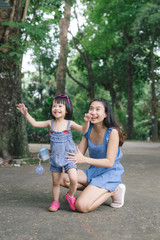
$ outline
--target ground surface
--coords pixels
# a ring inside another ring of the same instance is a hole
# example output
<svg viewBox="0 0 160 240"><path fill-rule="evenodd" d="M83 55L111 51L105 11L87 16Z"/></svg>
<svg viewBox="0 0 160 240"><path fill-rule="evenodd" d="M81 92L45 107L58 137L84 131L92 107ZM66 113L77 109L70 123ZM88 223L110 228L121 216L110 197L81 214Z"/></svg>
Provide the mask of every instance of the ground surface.
<svg viewBox="0 0 160 240"><path fill-rule="evenodd" d="M61 201L61 209L55 213L51 213L47 211L49 206L52 201L51 184L51 177L48 163L44 163L45 173L41 175L36 174L35 169L37 165L23 165L19 167L7 166L0 167L0 239L3 240L63 240L70 240L74 239L79 240L87 240L91 239L104 240L108 239L113 240L160 240L160 160L160 143L136 142L126 142L122 148L124 155L121 161L125 169L125 173L123 176L123 181L127 189L125 199L125 205L120 209L114 209L109 206L110 199L104 204L92 212L85 214L70 211L68 204L64 199L67 189L61 187L60 203ZM37 152L41 147L41 145L35 144L29 144L30 152ZM78 168L86 168L86 165L82 165ZM81 193L78 191L77 196Z"/></svg>

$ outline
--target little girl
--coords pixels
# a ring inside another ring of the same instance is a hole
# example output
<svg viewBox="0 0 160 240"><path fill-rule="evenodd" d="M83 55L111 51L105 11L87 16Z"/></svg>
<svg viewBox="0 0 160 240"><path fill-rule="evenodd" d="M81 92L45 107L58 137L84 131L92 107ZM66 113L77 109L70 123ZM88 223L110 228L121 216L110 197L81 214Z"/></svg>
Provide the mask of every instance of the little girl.
<svg viewBox="0 0 160 240"><path fill-rule="evenodd" d="M84 122L83 126L78 125L78 124L71 120L73 111L72 104L67 94L63 95L58 95L53 98L50 111L51 115L54 120L37 121L29 114L27 109L23 103L18 105L17 109L23 114L28 122L34 127L44 128L46 127L50 128L50 147L51 151L50 164L50 170L52 173L52 182L53 184L52 189L53 197L53 201L50 207L49 206L49 211L57 211L60 207L59 197L60 193L60 177L64 167L66 173L67 173L70 180L69 190L65 197L69 204L72 210L75 210L75 206L76 198L74 197L77 187L77 165L73 162L68 161L66 157L68 154L68 152L76 153L76 147L73 141L72 136L72 129L76 130L83 133L87 133L89 126L90 118L89 114L85 114L84 118Z"/></svg>

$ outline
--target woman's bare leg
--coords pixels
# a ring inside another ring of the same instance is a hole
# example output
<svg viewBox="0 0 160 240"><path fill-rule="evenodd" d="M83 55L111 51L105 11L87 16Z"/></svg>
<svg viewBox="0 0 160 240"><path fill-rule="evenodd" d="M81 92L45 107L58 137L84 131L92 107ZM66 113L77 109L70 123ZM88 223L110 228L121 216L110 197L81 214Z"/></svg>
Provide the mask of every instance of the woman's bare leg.
<svg viewBox="0 0 160 240"><path fill-rule="evenodd" d="M77 173L78 177L77 191L78 190L83 190L88 184L88 180L86 174L82 171L84 170L78 169ZM70 184L70 182L69 177L67 173L63 173L61 174L60 185L64 187L69 188Z"/></svg>
<svg viewBox="0 0 160 240"><path fill-rule="evenodd" d="M108 190L97 187L93 185L88 185L82 192L78 198L75 205L77 210L80 212L89 212L95 209L101 205L103 203L110 197L115 193L113 192L109 192Z"/></svg>
<svg viewBox="0 0 160 240"><path fill-rule="evenodd" d="M78 173L78 181L77 190L83 190L79 197L78 198L75 205L76 205L76 209L80 212L87 212L91 211L95 209L103 203L110 197L114 195L115 192L109 192L108 190L97 187L92 185L88 185L88 180L86 174L82 171L84 170L79 169L77 173ZM61 186L68 188L69 188L70 183L68 175L69 174L63 173L61 175L61 180L60 182Z"/></svg>

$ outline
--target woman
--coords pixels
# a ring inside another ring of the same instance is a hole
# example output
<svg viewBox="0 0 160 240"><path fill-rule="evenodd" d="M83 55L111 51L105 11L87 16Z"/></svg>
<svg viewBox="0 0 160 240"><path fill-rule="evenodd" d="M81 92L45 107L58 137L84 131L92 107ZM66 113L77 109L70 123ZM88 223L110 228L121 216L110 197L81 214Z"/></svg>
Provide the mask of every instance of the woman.
<svg viewBox="0 0 160 240"><path fill-rule="evenodd" d="M103 203L110 197L112 197L112 202L111 206L118 208L123 206L124 202L125 189L125 185L121 183L121 177L124 171L124 169L120 162L120 160L123 154L120 149L124 141L125 137L115 119L112 110L110 106L105 99L98 98L90 102L89 108L89 112L91 119L91 123L87 133L83 134L83 136L79 146L77 149L77 153L69 153L69 156L65 157L70 161L74 161L76 165L76 163L86 163L91 166L86 170L78 170L78 190L83 190L82 192L76 201L76 210L80 212L88 212L93 210L100 206ZM63 173L61 180L61 185L65 187L69 187L69 179L67 174ZM90 157L83 156L89 147L89 153Z"/></svg>

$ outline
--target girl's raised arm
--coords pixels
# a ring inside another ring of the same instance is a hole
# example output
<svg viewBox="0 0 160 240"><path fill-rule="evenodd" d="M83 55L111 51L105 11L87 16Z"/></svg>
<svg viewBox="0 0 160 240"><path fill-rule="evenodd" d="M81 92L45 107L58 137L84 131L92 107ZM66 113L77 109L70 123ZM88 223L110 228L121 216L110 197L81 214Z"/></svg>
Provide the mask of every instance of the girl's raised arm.
<svg viewBox="0 0 160 240"><path fill-rule="evenodd" d="M84 122L83 126L82 126L78 124L73 121L72 120L70 126L71 128L72 129L73 129L82 133L86 133L88 130L90 123L91 118L90 114L86 113L88 114L85 114L84 118Z"/></svg>
<svg viewBox="0 0 160 240"><path fill-rule="evenodd" d="M23 103L22 104L18 104L18 105L17 109L24 115L26 119L31 125L31 126L35 127L40 128L50 127L51 125L51 120L43 121L36 121L28 112L28 110Z"/></svg>

